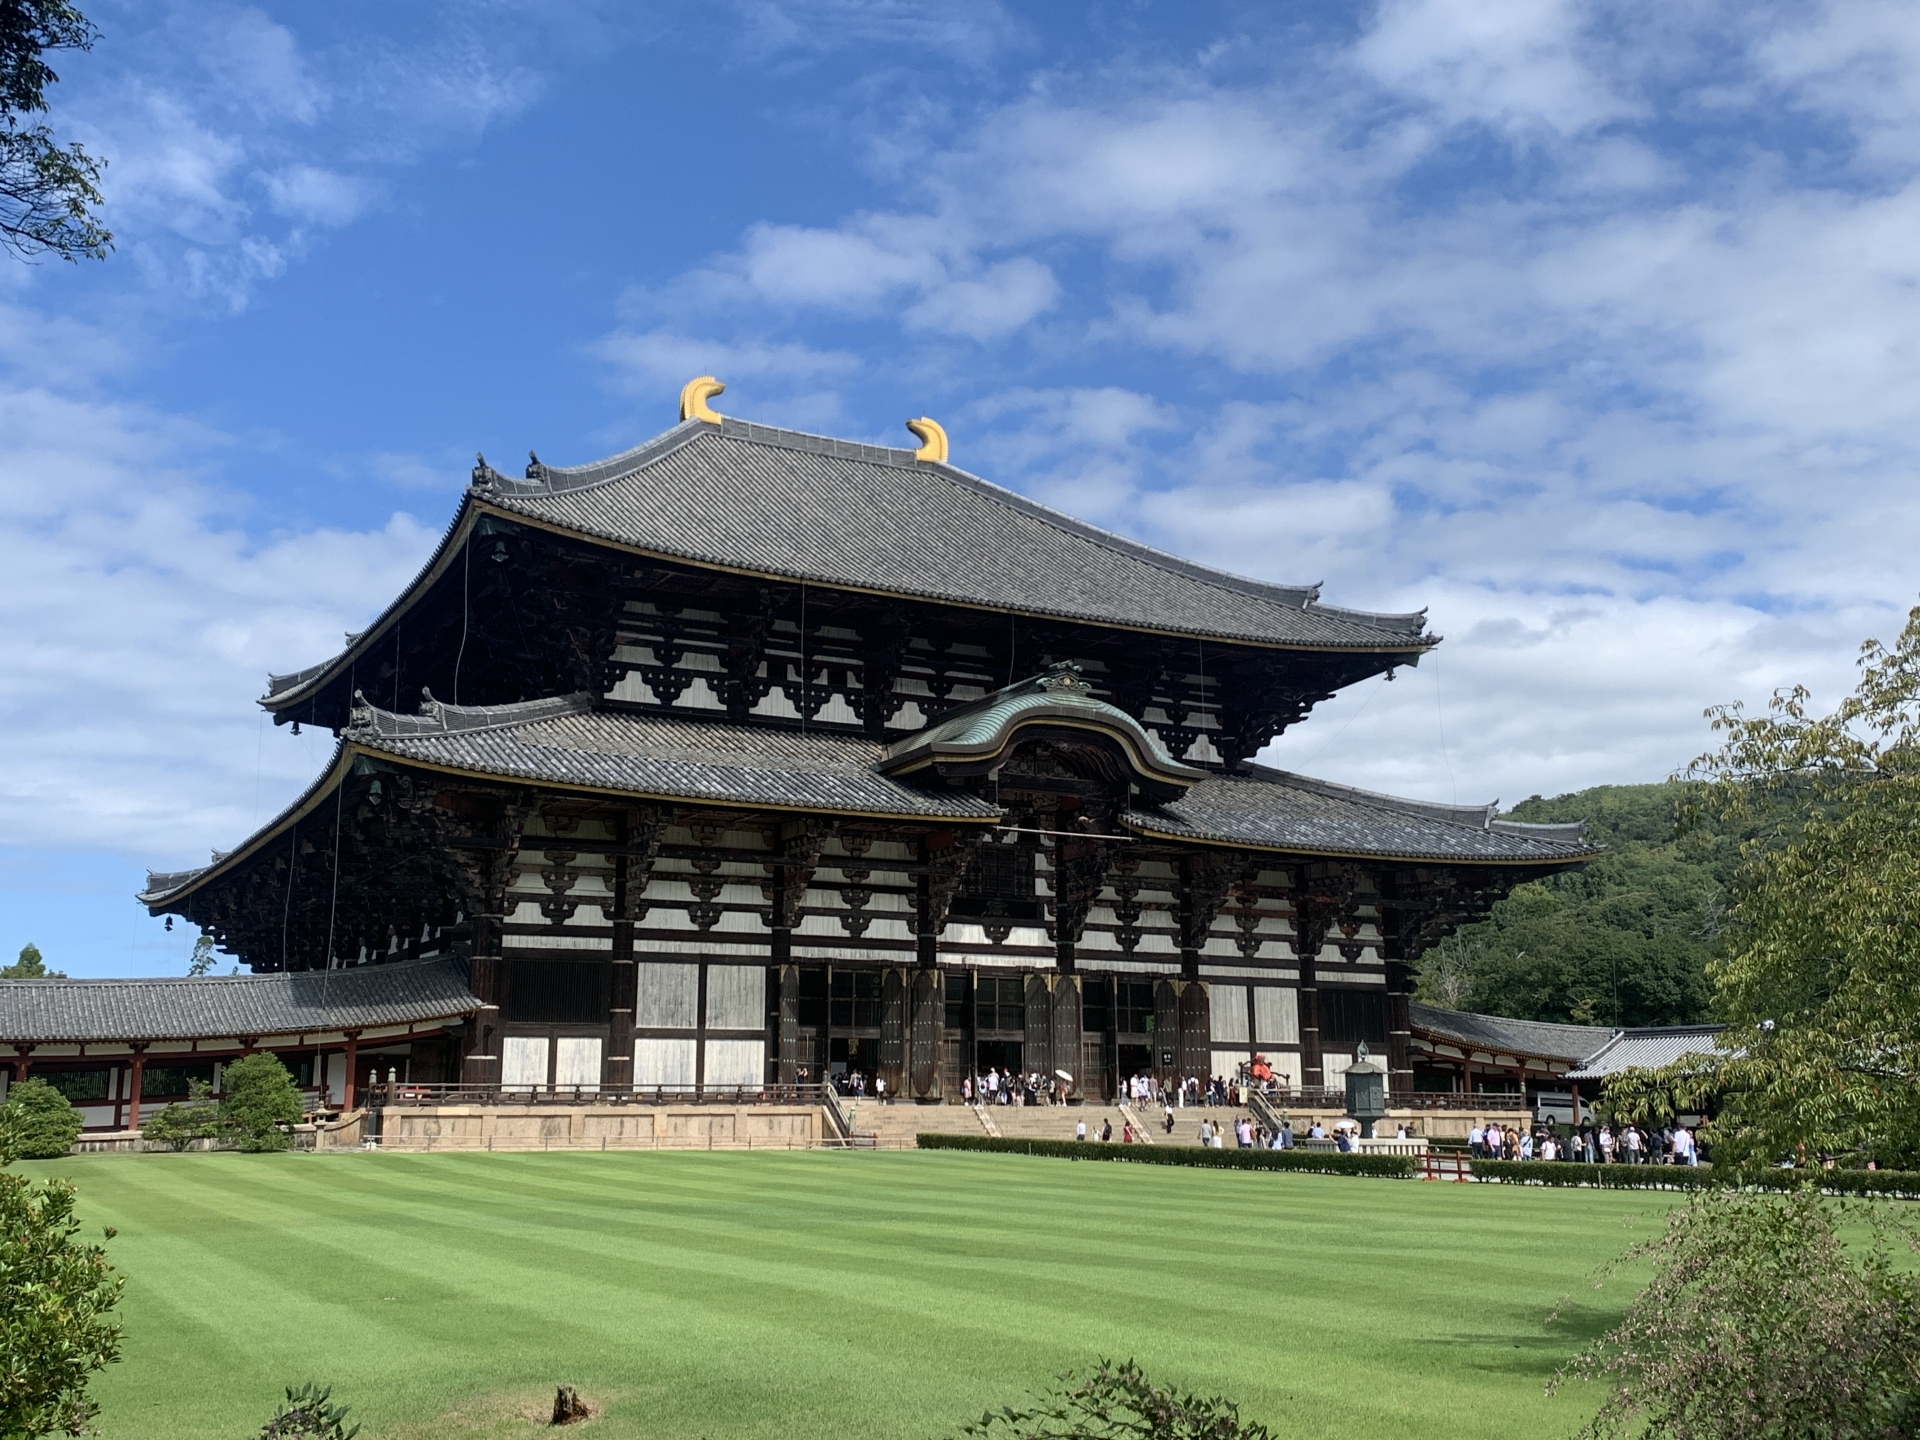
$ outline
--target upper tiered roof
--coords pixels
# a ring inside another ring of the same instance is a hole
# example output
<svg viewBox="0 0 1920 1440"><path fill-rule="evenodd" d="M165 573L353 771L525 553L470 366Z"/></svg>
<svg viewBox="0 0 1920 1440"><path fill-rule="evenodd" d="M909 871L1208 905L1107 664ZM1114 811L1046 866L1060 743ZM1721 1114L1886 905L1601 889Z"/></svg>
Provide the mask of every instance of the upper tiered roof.
<svg viewBox="0 0 1920 1440"><path fill-rule="evenodd" d="M717 424L693 418L620 455L581 467L530 466L527 479L510 478L482 465L440 547L407 591L334 659L271 679L266 703L275 710L297 703L351 662L456 560L471 527L488 514L640 555L750 577L952 604L982 610L1289 650L1403 655L1409 664L1437 641L1425 631L1425 613L1378 614L1320 604L1318 586L1268 584L1198 565L1075 519L946 463L917 458L914 450L856 443L723 417Z"/></svg>
<svg viewBox="0 0 1920 1440"><path fill-rule="evenodd" d="M767 576L1172 633L1316 648L1403 648L1422 637L1425 614L1380 615L1319 605L1318 587L1269 584L1202 567L1075 519L947 464L917 459L914 450L859 444L726 418L718 425L690 419L632 451L581 468L537 467L526 481L487 474L478 493L503 510L558 528L670 557Z"/></svg>

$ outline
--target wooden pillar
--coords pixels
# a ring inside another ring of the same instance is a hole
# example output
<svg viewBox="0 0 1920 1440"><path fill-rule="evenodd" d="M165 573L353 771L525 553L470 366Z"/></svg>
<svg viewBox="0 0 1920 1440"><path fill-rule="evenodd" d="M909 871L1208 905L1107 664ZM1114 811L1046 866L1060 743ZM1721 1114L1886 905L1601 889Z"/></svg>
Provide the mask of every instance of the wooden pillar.
<svg viewBox="0 0 1920 1440"><path fill-rule="evenodd" d="M634 1020L637 991L637 972L633 948L634 928L629 901L631 858L623 855L614 858L614 896L609 987L609 1022L607 1048L603 1061L603 1083L612 1093L625 1094L631 1091L634 1041Z"/></svg>
<svg viewBox="0 0 1920 1440"><path fill-rule="evenodd" d="M1155 1015L1149 1069L1165 1083L1171 1083L1178 1067L1180 1039L1179 986L1169 978L1155 981Z"/></svg>
<svg viewBox="0 0 1920 1440"><path fill-rule="evenodd" d="M1404 962L1389 960L1386 964L1388 1022L1388 1091L1389 1095L1410 1092L1414 1089L1411 1044L1410 994L1412 987L1412 968Z"/></svg>
<svg viewBox="0 0 1920 1440"><path fill-rule="evenodd" d="M342 1107L342 1111L350 1111L355 1108L356 1087L357 1046L360 1031L345 1031L346 1036Z"/></svg>
<svg viewBox="0 0 1920 1440"><path fill-rule="evenodd" d="M14 1047L16 1057L13 1063L12 1083L18 1085L28 1078L31 1062L31 1054L35 1046L29 1043L16 1043Z"/></svg>
<svg viewBox="0 0 1920 1440"><path fill-rule="evenodd" d="M146 1042L137 1042L132 1045L133 1053L130 1065L127 1118L125 1128L129 1130L137 1130L140 1125L140 1109L143 1090L144 1052L147 1047Z"/></svg>
<svg viewBox="0 0 1920 1440"><path fill-rule="evenodd" d="M1325 1088L1320 1033L1320 1015L1316 968L1318 945L1313 945L1313 953L1301 953L1299 957L1299 1014L1303 1079L1303 1087L1309 1089Z"/></svg>
<svg viewBox="0 0 1920 1440"><path fill-rule="evenodd" d="M1024 983L1024 1032L1022 1050L1022 1071L1048 1075L1057 1064L1053 1056L1052 1033L1052 995L1048 976L1034 971L1026 975Z"/></svg>
<svg viewBox="0 0 1920 1440"><path fill-rule="evenodd" d="M1191 980L1184 983L1180 993L1178 1070L1182 1082L1189 1076L1207 1077L1212 1073L1211 1058L1210 991L1205 982Z"/></svg>
<svg viewBox="0 0 1920 1440"><path fill-rule="evenodd" d="M1051 1023L1052 1059L1054 1069L1066 1069L1073 1077L1068 1093L1071 1098L1084 1096L1089 1078L1084 1075L1083 994L1080 977L1071 973L1055 977L1052 989Z"/></svg>
<svg viewBox="0 0 1920 1440"><path fill-rule="evenodd" d="M888 1096L903 1096L907 1086L907 1063L910 1040L910 997L907 971L899 967L890 967L882 973L881 1028L878 1071L878 1078L884 1079Z"/></svg>
<svg viewBox="0 0 1920 1440"><path fill-rule="evenodd" d="M778 962L778 1020L777 1043L778 1083L784 1087L798 1084L799 1055L798 1016L799 967L789 961ZM778 943L784 938L790 940L790 931L775 931L776 957L783 948L790 954L790 944L784 948Z"/></svg>
<svg viewBox="0 0 1920 1440"><path fill-rule="evenodd" d="M942 1097L942 1050L945 1002L943 977L935 967L918 966L911 973L911 1026L909 1062L907 1066L909 1093L914 1100L937 1101Z"/></svg>

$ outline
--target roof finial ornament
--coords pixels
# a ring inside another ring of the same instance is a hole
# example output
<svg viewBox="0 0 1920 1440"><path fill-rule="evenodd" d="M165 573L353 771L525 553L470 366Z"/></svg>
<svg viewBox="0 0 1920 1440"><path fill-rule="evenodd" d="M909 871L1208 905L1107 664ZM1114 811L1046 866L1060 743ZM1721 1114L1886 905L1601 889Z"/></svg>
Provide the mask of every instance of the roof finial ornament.
<svg viewBox="0 0 1920 1440"><path fill-rule="evenodd" d="M923 442L914 454L917 460L939 463L947 463L949 456L949 442L945 429L938 423L927 416L905 421L905 426Z"/></svg>
<svg viewBox="0 0 1920 1440"><path fill-rule="evenodd" d="M681 391L679 404L681 421L696 419L714 425L720 424L722 417L707 404L711 397L724 393L726 386L712 376L702 376L689 381Z"/></svg>
<svg viewBox="0 0 1920 1440"><path fill-rule="evenodd" d="M1042 689L1055 694L1064 694L1092 698L1092 686L1085 680L1080 664L1071 660L1052 663L1038 681Z"/></svg>

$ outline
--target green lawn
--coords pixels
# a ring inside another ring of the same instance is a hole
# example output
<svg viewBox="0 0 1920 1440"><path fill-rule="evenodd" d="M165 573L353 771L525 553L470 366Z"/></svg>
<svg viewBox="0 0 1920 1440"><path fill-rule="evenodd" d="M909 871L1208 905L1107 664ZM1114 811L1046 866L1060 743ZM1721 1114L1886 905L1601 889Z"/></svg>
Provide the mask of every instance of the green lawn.
<svg viewBox="0 0 1920 1440"><path fill-rule="evenodd" d="M376 1440L533 1434L523 1415L568 1382L605 1413L582 1439L935 1437L1097 1356L1136 1357L1156 1378L1233 1397L1282 1437L1523 1437L1571 1435L1596 1402L1586 1393L1543 1399L1541 1382L1586 1336L1612 1322L1626 1296L1583 1286L1590 1269L1651 1229L1670 1200L1657 1193L1519 1189L912 1152L867 1154L438 1154L95 1156L20 1168L75 1178L88 1219L119 1228L110 1254L127 1276L125 1358L96 1382L107 1440L236 1439L255 1434L285 1382L329 1380ZM1569 1323L1544 1323L1557 1298L1572 1293Z"/></svg>

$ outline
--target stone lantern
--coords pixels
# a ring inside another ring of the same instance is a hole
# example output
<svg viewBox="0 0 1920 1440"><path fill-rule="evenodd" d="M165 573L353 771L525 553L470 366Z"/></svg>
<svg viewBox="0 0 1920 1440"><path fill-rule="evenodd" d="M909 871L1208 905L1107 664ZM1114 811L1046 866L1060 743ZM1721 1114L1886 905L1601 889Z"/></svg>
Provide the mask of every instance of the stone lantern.
<svg viewBox="0 0 1920 1440"><path fill-rule="evenodd" d="M1365 1042L1358 1044L1354 1060L1345 1073L1347 1115L1360 1123L1363 1138L1374 1138L1376 1122L1386 1116L1386 1083L1388 1071L1384 1063L1372 1057Z"/></svg>

